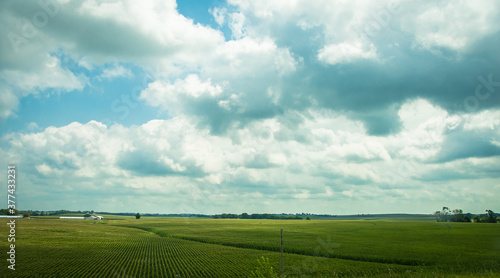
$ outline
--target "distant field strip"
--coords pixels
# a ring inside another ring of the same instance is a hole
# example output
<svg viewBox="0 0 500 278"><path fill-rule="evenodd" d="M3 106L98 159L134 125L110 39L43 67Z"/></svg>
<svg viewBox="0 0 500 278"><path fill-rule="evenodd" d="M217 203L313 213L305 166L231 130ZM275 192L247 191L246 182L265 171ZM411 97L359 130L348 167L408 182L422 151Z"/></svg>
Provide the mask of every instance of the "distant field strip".
<svg viewBox="0 0 500 278"><path fill-rule="evenodd" d="M331 253L325 254L325 252L319 252L312 250L307 250L287 247L284 253L301 255L318 257L331 258L355 261L391 264L412 266L425 265L432 265L433 263L429 261L418 260L414 259L394 258L385 258L365 256L360 255L356 256ZM138 229L154 233L162 237L174 238L208 244L212 244L246 249L259 250L263 250L273 252L280 252L280 246L259 245L258 243L230 242L229 241L225 242L201 237L192 237L186 236L170 235L164 232L156 230L152 228L130 225L125 226L126 227Z"/></svg>

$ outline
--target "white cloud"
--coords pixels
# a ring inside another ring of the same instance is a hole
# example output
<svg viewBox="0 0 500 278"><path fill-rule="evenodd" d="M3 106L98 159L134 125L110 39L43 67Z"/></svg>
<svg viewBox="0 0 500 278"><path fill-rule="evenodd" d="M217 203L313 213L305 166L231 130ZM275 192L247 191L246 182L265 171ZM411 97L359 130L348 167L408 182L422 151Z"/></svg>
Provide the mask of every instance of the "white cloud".
<svg viewBox="0 0 500 278"><path fill-rule="evenodd" d="M139 30L142 34L155 38L155 41L161 45L168 47L182 47L184 51L193 53L193 50L201 50L199 45L206 47L220 42L223 39L220 33L211 29L197 24L193 24L193 21L179 14L177 10L177 5L175 0L161 1L147 1L143 3L139 3L130 1L109 1L104 3L93 1L87 1L77 8L79 16L88 15L96 19L102 19L111 20L117 23Z"/></svg>
<svg viewBox="0 0 500 278"><path fill-rule="evenodd" d="M246 32L245 27L245 16L241 13L230 13L229 15L228 13L229 21L229 28L231 29L232 33L232 37L235 39L240 39L244 37Z"/></svg>
<svg viewBox="0 0 500 278"><path fill-rule="evenodd" d="M133 75L130 69L128 69L120 65L117 65L117 66L110 68L105 68L100 76L100 77L108 79L111 79L119 77L132 77Z"/></svg>
<svg viewBox="0 0 500 278"><path fill-rule="evenodd" d="M467 51L469 46L481 39L500 30L499 24L491 24L498 20L500 7L499 3L495 1L472 2L468 1L447 1L442 3L438 6L434 5L424 5L425 8L417 8L415 16L408 17L403 23L404 29L415 34L417 43L423 48L431 50L435 48L444 47L460 52Z"/></svg>
<svg viewBox="0 0 500 278"><path fill-rule="evenodd" d="M424 162L434 147L425 145L425 132L445 133L447 115L423 101L414 101L407 103L409 114L404 120L410 120L413 113L417 113L419 118L417 127L389 137L375 137L365 134L359 124L327 111L309 111L303 122L297 126L289 125L279 117L257 121L243 128L233 128L227 135L217 136L210 134L209 130L201 128L189 118L180 116L165 120L154 120L139 126L124 127L119 125L108 126L94 121L84 124L74 123L61 127L50 127L38 133L14 134L10 136L11 147L6 150L7 154L26 171L40 175L26 177L26 183L43 182L54 183L59 177L65 177L65 189L77 192L85 185L85 190L96 191L99 189L86 186L86 179L98 179L110 182L107 188L116 192L127 190L141 190L141 195L152 196L165 193L172 197L193 194L200 200L218 200L216 204L183 202L192 211L200 208L204 213L219 212L220 207L234 206L231 199L247 194L258 196L263 198L285 196L304 201L314 198L316 205L320 207L334 199L338 200L347 197L361 201L399 196L399 202L416 202L425 195L411 194L411 188L416 187L432 191L432 185L423 184L420 179L431 178L436 166ZM484 167L484 161L492 158L474 159L476 167ZM432 142L439 147L442 140ZM197 79L198 85L206 83ZM432 124L443 120L441 125ZM208 184L215 187L203 188Z"/></svg>
<svg viewBox="0 0 500 278"><path fill-rule="evenodd" d="M398 114L402 121L405 129L409 130L413 130L418 129L420 125L424 124L430 120L433 121L441 121L448 116L448 113L444 110L431 104L429 101L422 99L418 99L406 103L403 105L401 107Z"/></svg>
<svg viewBox="0 0 500 278"><path fill-rule="evenodd" d="M44 163L44 164L39 165L35 166L36 170L41 174L45 176L55 175L59 174L59 175L61 174L60 171L57 171L53 169L49 166Z"/></svg>
<svg viewBox="0 0 500 278"><path fill-rule="evenodd" d="M374 22L379 24L374 16L379 10L386 9L389 1L366 2L362 1L289 1L229 1L229 3L237 7L246 16L252 18L258 18L253 22L249 23L247 29L249 34L253 37L257 37L261 34L281 37L291 36L295 34L283 33L280 28L285 24L295 25L306 31L318 27L322 27L320 37L311 38L320 45L318 58L329 63L347 62L354 58L368 58L372 59L376 57L376 48L373 44L362 41L358 41L360 36L357 31Z"/></svg>
<svg viewBox="0 0 500 278"><path fill-rule="evenodd" d="M227 9L225 8L218 8L216 7L212 9L211 8L210 12L219 26L221 26L224 24L226 15L227 15Z"/></svg>
<svg viewBox="0 0 500 278"><path fill-rule="evenodd" d="M146 102L153 106L159 106L166 110L170 110L176 113L181 113L190 100L202 98L216 98L221 95L223 91L223 87L216 84L212 84L211 80L201 81L197 75L188 75L184 80L178 79L173 83L158 81L153 82L149 84L147 89L140 93L140 98L146 100Z"/></svg>
<svg viewBox="0 0 500 278"><path fill-rule="evenodd" d="M500 131L500 110L487 110L477 114L467 115L464 120L464 130L479 130L483 129L495 131Z"/></svg>
<svg viewBox="0 0 500 278"><path fill-rule="evenodd" d="M3 86L0 82L0 118L1 118L5 119L11 116L17 108L19 103L19 99L18 98L11 90L11 89L6 86Z"/></svg>
<svg viewBox="0 0 500 278"><path fill-rule="evenodd" d="M302 190L302 192L300 193L295 194L294 197L298 199L308 199L310 196L310 192L307 190Z"/></svg>
<svg viewBox="0 0 500 278"><path fill-rule="evenodd" d="M78 66L82 67L88 70L92 70L94 68L91 62L88 57L85 57L81 58L78 62Z"/></svg>
<svg viewBox="0 0 500 278"><path fill-rule="evenodd" d="M62 68L60 60L56 57L48 55L47 56L40 68L36 71L14 70L9 70L7 69L0 71L0 77L13 86L24 91L39 90L44 90L49 88L60 89L65 91L80 90L85 86L85 81L74 75L70 70Z"/></svg>
<svg viewBox="0 0 500 278"><path fill-rule="evenodd" d="M0 118L5 118L12 117L15 113L19 102L22 98L32 94L36 94L40 91L46 90L50 90L58 92L67 92L75 90L82 90L85 86L87 82L86 78L82 76L77 76L69 70L62 67L60 59L54 56L48 55L38 61L35 57L33 68L9 69L5 68L0 70L0 89L1 93L0 100Z"/></svg>
<svg viewBox="0 0 500 278"><path fill-rule="evenodd" d="M221 79L231 80L243 77L255 76L262 79L267 78L270 74L275 75L277 73L281 75L288 74L295 71L298 63L292 56L291 52L287 49L278 47L272 39L267 37L256 39L246 37L241 39L229 41L219 46L214 54L212 63L207 65L206 72L211 75L217 76Z"/></svg>
<svg viewBox="0 0 500 278"><path fill-rule="evenodd" d="M318 60L319 60L332 65L352 62L357 61L362 59L375 60L377 59L376 48L371 44L368 46L363 45L364 42L358 41L353 43L347 43L333 44L327 45L320 50L318 54Z"/></svg>
<svg viewBox="0 0 500 278"><path fill-rule="evenodd" d="M460 52L468 51L469 48L480 40L499 31L500 27L496 23L499 16L499 4L495 1L472 2L468 1L443 1L439 3L427 4L391 0L371 2L361 1L305 1L300 0L292 1L246 1L234 0L228 2L239 10L248 18L255 18L255 22L247 22L247 32L253 36L261 34L283 37L293 35L282 33L281 25L287 24L298 26L304 30L310 30L316 27L322 27L321 36L317 42L324 44L321 48L322 57L334 55L329 52L339 53L331 58L332 63L339 61L346 61L336 56L366 56L373 58L378 47L386 47L387 38L380 42L377 38L395 31L403 31L414 38L414 42L418 47L435 52L436 48L444 47ZM370 44L362 46L352 41L361 38ZM389 36L397 42L398 37Z"/></svg>
<svg viewBox="0 0 500 278"><path fill-rule="evenodd" d="M38 124L37 126L36 122L29 122L31 123L27 124L27 129L31 131L34 131L39 129Z"/></svg>
<svg viewBox="0 0 500 278"><path fill-rule="evenodd" d="M59 2L61 12L49 18L51 24L35 29L35 33L14 48L8 42L2 41L3 52L0 56L0 77L12 93L19 99L38 91L50 90L65 91L82 90L87 84L87 77L73 73L74 69L62 64L62 59L75 61L79 67L91 70L96 66L121 62L147 68L156 68L160 66L160 71L168 71L174 74L190 68L197 69L210 53L214 52L215 48L225 41L221 32L198 24L178 13L175 0L165 1L147 1L141 4L134 1L110 1L102 2L90 0L74 2ZM10 32L23 36L27 25L19 24L25 22L6 9L2 11L0 33L6 36ZM100 77L108 79L119 77L128 77L133 74L120 64L111 69L105 69ZM36 2L12 5L10 8L28 12L39 7ZM12 116L15 109L2 109L2 117ZM13 98L9 97L11 105Z"/></svg>

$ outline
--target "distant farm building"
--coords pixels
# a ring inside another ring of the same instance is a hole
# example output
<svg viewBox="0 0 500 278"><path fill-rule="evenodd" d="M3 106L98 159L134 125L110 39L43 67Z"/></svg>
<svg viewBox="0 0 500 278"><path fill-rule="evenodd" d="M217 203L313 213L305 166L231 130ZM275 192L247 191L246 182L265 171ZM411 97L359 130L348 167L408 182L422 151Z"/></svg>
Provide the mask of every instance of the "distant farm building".
<svg viewBox="0 0 500 278"><path fill-rule="evenodd" d="M60 217L60 219L78 219L83 220L86 218L84 217Z"/></svg>
<svg viewBox="0 0 500 278"><path fill-rule="evenodd" d="M23 216L21 215L0 215L0 218L23 218Z"/></svg>

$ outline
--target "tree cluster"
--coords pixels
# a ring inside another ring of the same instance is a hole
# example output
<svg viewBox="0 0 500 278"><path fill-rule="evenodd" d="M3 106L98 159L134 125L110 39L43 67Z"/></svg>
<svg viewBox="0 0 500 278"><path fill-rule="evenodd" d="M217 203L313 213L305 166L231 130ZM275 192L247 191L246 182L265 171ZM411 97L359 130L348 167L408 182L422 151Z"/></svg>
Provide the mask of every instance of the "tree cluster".
<svg viewBox="0 0 500 278"><path fill-rule="evenodd" d="M440 211L436 211L434 214L436 218L437 222L471 222L472 216L471 214L464 214L462 209L455 209L452 211L447 207L442 207L444 208Z"/></svg>
<svg viewBox="0 0 500 278"><path fill-rule="evenodd" d="M0 215L18 215L21 213L16 209L12 210L14 211L14 214L11 214L10 211L12 209L0 209Z"/></svg>
<svg viewBox="0 0 500 278"><path fill-rule="evenodd" d="M32 215L30 216L48 216L53 215L72 214L83 214L87 215L94 214L94 212L93 210L85 211L80 211L82 210L76 211L67 210L61 209L63 210L51 211L42 211L34 210L36 211L30 210L27 211Z"/></svg>
<svg viewBox="0 0 500 278"><path fill-rule="evenodd" d="M486 214L481 215L475 215L473 218L475 223L497 223L500 219L492 210L486 210Z"/></svg>
<svg viewBox="0 0 500 278"><path fill-rule="evenodd" d="M436 218L437 222L472 222L472 220L477 223L497 223L498 219L496 214L490 210L486 210L487 214L485 215L474 215L470 213L464 214L462 209L457 209L451 210L447 207L443 207L442 211L437 211L433 214Z"/></svg>
<svg viewBox="0 0 500 278"><path fill-rule="evenodd" d="M94 212L93 210L85 211L75 211L65 210L49 211L29 210L22 210L20 211L16 209L13 211L15 211L14 215L18 215L20 214L32 216L48 216L52 215L71 214L85 214L85 218L95 213ZM9 209L0 209L0 215L11 215L9 211L11 210Z"/></svg>
<svg viewBox="0 0 500 278"><path fill-rule="evenodd" d="M30 210L26 211L29 212L31 216L42 216L49 215L49 213L48 212L35 210L35 211Z"/></svg>

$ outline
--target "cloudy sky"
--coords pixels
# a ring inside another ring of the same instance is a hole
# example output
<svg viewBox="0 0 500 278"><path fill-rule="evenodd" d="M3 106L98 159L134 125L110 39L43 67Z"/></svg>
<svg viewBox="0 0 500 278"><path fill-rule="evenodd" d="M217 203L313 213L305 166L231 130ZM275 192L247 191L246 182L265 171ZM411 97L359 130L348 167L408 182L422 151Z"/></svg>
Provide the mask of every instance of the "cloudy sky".
<svg viewBox="0 0 500 278"><path fill-rule="evenodd" d="M500 188L500 1L305 1L227 0L202 1L66 0L18 1L0 1L0 161L6 174L9 163L18 165L17 207L21 209L55 210L60 209L124 212L197 213L303 212L337 214L366 213L431 213L445 206L476 212L500 209L498 199ZM6 200L6 188L0 192L0 199Z"/></svg>

